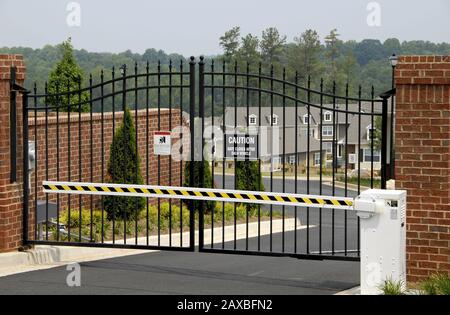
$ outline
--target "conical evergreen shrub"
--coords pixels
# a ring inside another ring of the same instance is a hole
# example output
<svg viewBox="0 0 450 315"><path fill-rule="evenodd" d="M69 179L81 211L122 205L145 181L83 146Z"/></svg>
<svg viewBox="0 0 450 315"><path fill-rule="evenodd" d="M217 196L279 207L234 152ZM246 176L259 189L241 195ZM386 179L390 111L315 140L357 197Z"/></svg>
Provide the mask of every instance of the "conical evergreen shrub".
<svg viewBox="0 0 450 315"><path fill-rule="evenodd" d="M143 180L140 167L140 159L136 149L137 145L136 132L132 117L129 109L125 107L123 122L117 130L110 148L110 158L108 162L107 171L109 183L130 184L143 184ZM127 219L135 219L146 206L146 198L132 197L106 196L104 200L104 206L110 221L114 218L118 220Z"/></svg>

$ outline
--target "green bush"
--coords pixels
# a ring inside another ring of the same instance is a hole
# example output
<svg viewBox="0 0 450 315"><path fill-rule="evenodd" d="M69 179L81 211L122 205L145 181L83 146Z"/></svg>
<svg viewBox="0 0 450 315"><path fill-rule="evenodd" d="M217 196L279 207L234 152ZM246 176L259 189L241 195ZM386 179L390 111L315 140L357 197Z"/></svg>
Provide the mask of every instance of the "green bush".
<svg viewBox="0 0 450 315"><path fill-rule="evenodd" d="M140 159L136 149L137 147L137 141L135 133L135 127L129 109L125 107L123 122L116 132L110 150L110 157L107 170L109 182L123 184L143 184L143 180L140 167ZM146 205L146 199L138 197L106 196L104 200L105 211L107 211L109 220L115 219L117 220L122 219L133 220L143 210Z"/></svg>
<svg viewBox="0 0 450 315"><path fill-rule="evenodd" d="M257 191L263 191L265 190L261 174L259 171L259 167L258 162L254 161L236 161L236 189L240 190ZM259 206L256 204L245 204L250 209L255 209Z"/></svg>
<svg viewBox="0 0 450 315"><path fill-rule="evenodd" d="M380 288L384 295L404 295L405 293L403 290L401 282L392 280L393 279L388 279L383 282L383 283L380 287Z"/></svg>
<svg viewBox="0 0 450 315"><path fill-rule="evenodd" d="M201 161L189 161L185 163L184 178L184 187L192 187L190 181L190 166L192 162L194 166L193 187L202 187L201 173L202 163ZM193 210L195 211L199 209L201 202L204 204L204 210L206 214L212 212L215 206L215 201L200 201L196 200L194 201L188 200L184 200L189 210ZM203 183L205 188L210 188L214 187L209 162L205 160L203 163L203 170L204 168L203 177Z"/></svg>
<svg viewBox="0 0 450 315"><path fill-rule="evenodd" d="M421 286L421 290L424 294L429 295L450 295L450 278L448 274L440 273L438 273L433 275L422 283Z"/></svg>
<svg viewBox="0 0 450 315"><path fill-rule="evenodd" d="M91 225L92 223L93 239L96 241L100 240L102 235L102 210L92 210L92 222L91 219L91 209L81 209L81 219L79 209L72 209L69 218L69 213L67 210L62 212L60 215L60 224L64 224L66 226L72 228L70 229L76 233L81 225L82 236L90 238ZM107 232L110 228L110 222L107 221L106 216L106 212L103 215L103 237L105 237ZM65 236L60 235L60 239ZM76 239L76 235L72 236ZM56 233L56 230L53 232Z"/></svg>

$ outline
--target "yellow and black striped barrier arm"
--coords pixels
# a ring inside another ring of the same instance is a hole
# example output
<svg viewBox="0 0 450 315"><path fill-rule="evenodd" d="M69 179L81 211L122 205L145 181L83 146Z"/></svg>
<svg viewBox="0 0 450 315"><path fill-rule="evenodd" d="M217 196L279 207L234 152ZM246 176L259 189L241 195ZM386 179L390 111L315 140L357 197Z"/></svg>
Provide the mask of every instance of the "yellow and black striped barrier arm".
<svg viewBox="0 0 450 315"><path fill-rule="evenodd" d="M185 187L160 186L144 185L99 183L75 182L43 181L43 189L45 193L74 194L99 195L141 197L196 200L209 200L213 201L279 205L286 206L302 206L322 208L335 208L353 210L354 201L352 198L282 193L250 191Z"/></svg>

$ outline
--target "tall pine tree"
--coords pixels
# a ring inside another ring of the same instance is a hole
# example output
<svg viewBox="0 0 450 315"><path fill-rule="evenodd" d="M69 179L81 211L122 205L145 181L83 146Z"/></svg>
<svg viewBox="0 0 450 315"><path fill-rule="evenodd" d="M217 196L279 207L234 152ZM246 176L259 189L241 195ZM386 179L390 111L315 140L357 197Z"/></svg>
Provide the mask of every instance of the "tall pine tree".
<svg viewBox="0 0 450 315"><path fill-rule="evenodd" d="M86 112L90 110L89 98L89 94L87 91L81 92L78 91L81 86L82 88L83 72L80 66L78 65L73 53L73 47L71 41L71 37L68 40L59 45L62 56L61 60L57 63L54 69L50 72L48 84L48 93L50 94L47 101L49 105L58 106L60 111L82 112ZM58 92L63 95L58 96ZM71 94L67 94L70 90Z"/></svg>

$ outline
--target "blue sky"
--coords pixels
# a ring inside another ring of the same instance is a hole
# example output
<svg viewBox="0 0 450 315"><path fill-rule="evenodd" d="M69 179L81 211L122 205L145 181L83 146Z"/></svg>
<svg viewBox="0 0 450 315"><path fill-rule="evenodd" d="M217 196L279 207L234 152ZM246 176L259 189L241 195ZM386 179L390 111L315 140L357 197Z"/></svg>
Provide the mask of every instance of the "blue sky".
<svg viewBox="0 0 450 315"><path fill-rule="evenodd" d="M0 0L0 28L3 32L0 38L0 46L26 46L38 48L46 44L56 44L71 36L76 48L83 48L92 51L120 52L129 49L136 52L142 52L148 48L162 49L168 52L178 52L185 55L214 54L221 52L217 39L228 29L236 25L241 26L243 35L250 33L260 35L263 29L270 26L276 27L291 40L307 28L316 29L322 37L336 27L344 40L353 39L373 38L383 40L390 37L396 37L402 40L411 40L418 39L436 42L450 42L450 0L378 0L381 10L381 26L369 26L366 21L368 13L367 6L372 0L347 0L343 1L329 0L177 0L129 0L125 1L113 0L78 0L81 10L81 27L69 27L66 22L67 15L66 6L72 1L58 0Z"/></svg>

